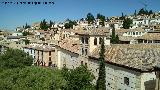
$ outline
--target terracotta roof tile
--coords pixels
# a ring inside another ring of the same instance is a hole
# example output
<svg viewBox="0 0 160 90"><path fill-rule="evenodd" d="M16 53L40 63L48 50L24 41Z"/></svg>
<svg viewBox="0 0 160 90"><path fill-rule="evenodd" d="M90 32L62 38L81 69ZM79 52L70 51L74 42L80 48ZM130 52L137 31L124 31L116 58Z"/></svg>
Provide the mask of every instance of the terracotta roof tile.
<svg viewBox="0 0 160 90"><path fill-rule="evenodd" d="M81 42L69 39L65 39L61 41L58 43L58 45L59 47L67 50L71 52L77 53L78 55L80 47L79 43Z"/></svg>
<svg viewBox="0 0 160 90"><path fill-rule="evenodd" d="M136 45L113 45L110 47L106 47L105 55L105 59L106 61L121 65L122 65L133 68L142 70L143 71L148 71L154 68L152 67L154 66L158 63L160 63L160 46L158 45L150 45L142 44L138 44ZM98 48L94 50L94 52L89 56L94 57L98 58L99 56L99 54L98 53L100 49Z"/></svg>

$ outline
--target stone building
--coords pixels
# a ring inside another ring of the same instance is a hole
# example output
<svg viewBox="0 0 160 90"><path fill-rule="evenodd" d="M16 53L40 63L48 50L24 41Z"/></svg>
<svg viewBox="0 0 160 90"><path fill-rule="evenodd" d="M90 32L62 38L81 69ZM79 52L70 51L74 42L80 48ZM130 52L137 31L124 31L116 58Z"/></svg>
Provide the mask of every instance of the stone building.
<svg viewBox="0 0 160 90"><path fill-rule="evenodd" d="M46 66L55 66L54 64L55 60L54 62L55 58L55 55L54 57L55 53L55 49L56 48L45 45L42 45L44 46L39 46L35 47L35 62L33 62L37 65Z"/></svg>

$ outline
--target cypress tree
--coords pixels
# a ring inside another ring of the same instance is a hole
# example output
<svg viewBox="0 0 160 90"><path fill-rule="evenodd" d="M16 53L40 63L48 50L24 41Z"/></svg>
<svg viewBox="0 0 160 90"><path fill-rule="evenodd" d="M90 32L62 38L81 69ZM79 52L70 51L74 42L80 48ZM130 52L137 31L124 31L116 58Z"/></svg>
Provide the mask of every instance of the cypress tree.
<svg viewBox="0 0 160 90"><path fill-rule="evenodd" d="M115 28L113 24L111 25L112 29L111 42L113 44L119 44L119 38L117 34L116 36L115 29Z"/></svg>
<svg viewBox="0 0 160 90"><path fill-rule="evenodd" d="M105 51L104 40L102 40L101 46L101 50L99 54L100 55L99 59L100 63L99 70L99 76L97 80L96 86L96 90L106 90L106 82L105 77L106 79L105 66L105 57L104 59L105 55L104 56Z"/></svg>

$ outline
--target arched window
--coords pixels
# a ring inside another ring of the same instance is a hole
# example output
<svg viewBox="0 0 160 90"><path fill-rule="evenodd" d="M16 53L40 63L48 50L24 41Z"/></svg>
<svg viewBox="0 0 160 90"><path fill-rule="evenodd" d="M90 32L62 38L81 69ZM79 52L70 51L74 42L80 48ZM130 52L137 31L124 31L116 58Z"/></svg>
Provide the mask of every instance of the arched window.
<svg viewBox="0 0 160 90"><path fill-rule="evenodd" d="M97 38L94 38L94 45L97 45Z"/></svg>

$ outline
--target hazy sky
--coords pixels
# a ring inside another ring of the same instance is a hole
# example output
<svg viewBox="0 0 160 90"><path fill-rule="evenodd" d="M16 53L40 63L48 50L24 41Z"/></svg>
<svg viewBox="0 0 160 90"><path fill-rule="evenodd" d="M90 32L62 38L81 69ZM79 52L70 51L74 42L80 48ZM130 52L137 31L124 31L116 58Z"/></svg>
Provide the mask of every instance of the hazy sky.
<svg viewBox="0 0 160 90"><path fill-rule="evenodd" d="M142 2L147 4L148 5L147 9L151 9L154 11L160 11L160 0L19 0L20 1L42 1L40 2L48 1L52 1L56 3L53 5L42 5L44 4L38 5L24 5L8 4L6 5L1 3L0 6L0 28L15 29L15 27L25 25L26 21L28 24L32 24L34 22L40 21L44 19L48 20L57 21L63 21L67 18L72 19L79 19L85 17L86 17L87 13L90 12L91 12L95 17L97 13L100 13L108 17L111 16L120 16L122 12L125 14L132 14L136 10L138 11L139 9L144 7L144 4L143 6ZM0 2L7 1L19 2L18 1L18 0L0 0Z"/></svg>

